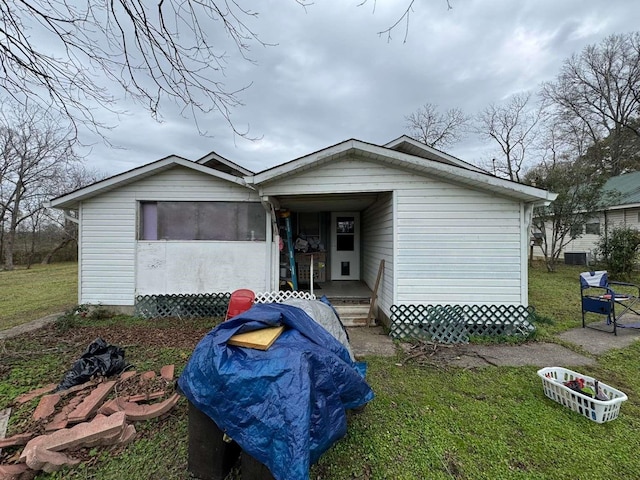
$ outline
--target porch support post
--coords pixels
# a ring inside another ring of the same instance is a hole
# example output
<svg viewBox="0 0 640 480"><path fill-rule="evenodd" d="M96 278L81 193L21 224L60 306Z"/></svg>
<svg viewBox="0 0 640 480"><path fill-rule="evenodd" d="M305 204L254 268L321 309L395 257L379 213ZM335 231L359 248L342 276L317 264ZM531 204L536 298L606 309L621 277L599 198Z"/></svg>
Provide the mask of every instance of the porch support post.
<svg viewBox="0 0 640 480"><path fill-rule="evenodd" d="M521 232L521 243L520 247L521 253L521 274L520 279L521 299L520 303L524 306L528 306L528 272L529 264L528 260L529 256L529 249L531 233L531 225L534 206L533 204L521 202L520 205Z"/></svg>
<svg viewBox="0 0 640 480"><path fill-rule="evenodd" d="M266 196L261 196L261 201L266 213L266 240L265 291L273 291L278 290L277 278L273 272L278 270L274 268L274 260L277 250L277 242L274 242L274 237L277 241L277 222L275 214L275 209L279 204L276 199Z"/></svg>

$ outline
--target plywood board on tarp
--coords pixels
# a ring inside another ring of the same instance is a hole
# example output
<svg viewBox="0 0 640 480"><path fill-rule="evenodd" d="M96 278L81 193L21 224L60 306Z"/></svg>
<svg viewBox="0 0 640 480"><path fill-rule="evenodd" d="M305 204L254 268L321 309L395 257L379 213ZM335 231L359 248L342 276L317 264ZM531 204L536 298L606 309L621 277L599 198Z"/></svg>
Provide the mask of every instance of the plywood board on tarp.
<svg viewBox="0 0 640 480"><path fill-rule="evenodd" d="M278 326L276 327L270 327L245 333L237 334L231 337L227 342L227 344L231 345L257 349L262 350L267 350L275 341L280 335L284 329L284 326Z"/></svg>

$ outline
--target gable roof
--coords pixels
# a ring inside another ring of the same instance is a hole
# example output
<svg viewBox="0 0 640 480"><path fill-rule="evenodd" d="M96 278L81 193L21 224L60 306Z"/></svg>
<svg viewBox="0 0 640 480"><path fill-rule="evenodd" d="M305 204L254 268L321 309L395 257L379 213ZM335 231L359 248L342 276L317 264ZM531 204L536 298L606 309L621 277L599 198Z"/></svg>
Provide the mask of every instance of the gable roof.
<svg viewBox="0 0 640 480"><path fill-rule="evenodd" d="M196 161L196 163L204 165L208 167L213 168L222 172L240 177L252 175L255 173L231 161L213 151Z"/></svg>
<svg viewBox="0 0 640 480"><path fill-rule="evenodd" d="M475 171L485 173L490 173L483 169L455 157L439 150L422 143L410 137L404 135L384 145L384 147L399 151L410 155L419 157L465 168Z"/></svg>
<svg viewBox="0 0 640 480"><path fill-rule="evenodd" d="M79 202L105 192L156 174L174 167L179 166L187 168L244 186L246 186L246 182L243 179L197 163L178 156L173 155L159 160L94 183L50 200L49 207L66 208L73 208Z"/></svg>
<svg viewBox="0 0 640 480"><path fill-rule="evenodd" d="M266 170L246 179L248 183L252 183L257 186L305 171L350 155L358 155L368 159L411 170L423 175L431 175L450 182L462 184L514 198L530 203L545 203L555 200L557 194L530 186L499 178L485 172L453 164L448 157L445 161L433 160L415 156L387 147L370 144L354 139L350 139L335 145Z"/></svg>
<svg viewBox="0 0 640 480"><path fill-rule="evenodd" d="M617 191L619 194L615 201L615 206L609 208L621 208L633 204L640 204L640 171L638 171L609 178L603 186L603 190L606 192L612 192Z"/></svg>

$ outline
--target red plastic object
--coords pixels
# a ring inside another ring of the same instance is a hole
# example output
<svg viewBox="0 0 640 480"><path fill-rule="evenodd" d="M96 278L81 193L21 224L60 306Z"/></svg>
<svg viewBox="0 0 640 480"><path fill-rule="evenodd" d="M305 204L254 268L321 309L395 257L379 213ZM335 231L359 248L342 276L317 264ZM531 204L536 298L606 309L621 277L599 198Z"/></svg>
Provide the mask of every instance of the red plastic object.
<svg viewBox="0 0 640 480"><path fill-rule="evenodd" d="M246 289L239 289L232 292L230 299L225 321L246 311L253 306L255 299L255 294L252 290Z"/></svg>

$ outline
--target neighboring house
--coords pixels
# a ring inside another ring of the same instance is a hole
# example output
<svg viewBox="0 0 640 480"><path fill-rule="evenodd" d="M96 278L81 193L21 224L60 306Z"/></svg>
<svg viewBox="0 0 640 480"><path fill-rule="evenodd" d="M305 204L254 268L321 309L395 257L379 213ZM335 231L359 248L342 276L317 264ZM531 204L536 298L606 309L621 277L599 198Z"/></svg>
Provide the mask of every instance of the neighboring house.
<svg viewBox="0 0 640 480"><path fill-rule="evenodd" d="M296 233L323 252L322 280L360 281L373 289L381 260L386 260L377 296L379 312L389 318L392 305L528 305L527 267L530 223L533 207L553 201L556 194L495 177L470 164L404 136L382 146L352 139L255 174L213 153L193 162L173 155L53 199L50 206L79 211L79 303L134 307L137 295L227 292L243 287L259 292L278 290L282 271L277 210L288 209L295 220Z"/></svg>
<svg viewBox="0 0 640 480"><path fill-rule="evenodd" d="M573 232L574 238L562 249L560 256L561 260L565 253L570 254L570 261L578 262L584 259L591 261L595 259L595 251L597 243L605 232L616 226L629 226L640 230L640 172L633 172L609 178L603 186L603 191L614 194L614 203L602 211L595 213L585 226ZM542 256L540 249L535 247L533 256Z"/></svg>

